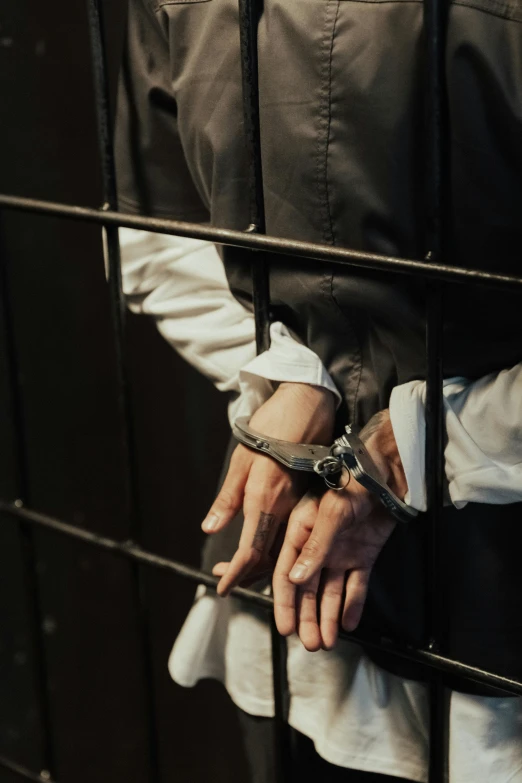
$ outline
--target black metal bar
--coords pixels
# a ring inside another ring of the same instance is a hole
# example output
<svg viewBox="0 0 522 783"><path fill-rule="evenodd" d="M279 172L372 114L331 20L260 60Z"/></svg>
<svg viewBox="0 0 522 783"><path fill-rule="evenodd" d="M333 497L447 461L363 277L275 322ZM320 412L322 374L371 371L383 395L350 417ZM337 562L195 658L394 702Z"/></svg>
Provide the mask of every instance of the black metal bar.
<svg viewBox="0 0 522 783"><path fill-rule="evenodd" d="M442 673L437 670L433 670L429 688L430 707L429 712L429 756L428 777L429 783L433 780L439 783L449 783L449 745L451 692L445 687Z"/></svg>
<svg viewBox="0 0 522 783"><path fill-rule="evenodd" d="M442 284L438 281L431 285L428 295L427 310L426 347L428 361L426 407L426 440L425 467L427 498L429 513L429 531L427 572L429 576L427 613L427 623L430 647L436 652L440 645L444 629L442 600L443 592L441 582L444 572L438 540L443 517L443 479L444 475L443 456L443 399L442 395L443 373L443 295Z"/></svg>
<svg viewBox="0 0 522 783"><path fill-rule="evenodd" d="M424 261L364 252L324 245L211 227L200 224L141 216L122 212L97 210L91 208L0 194L0 208L20 210L48 216L59 217L97 224L114 225L205 240L219 244L251 249L265 250L293 257L347 265L415 276L429 280L438 280L462 284L487 284L493 287L509 289L522 288L522 276L504 275L473 268L462 268L440 263L428 263Z"/></svg>
<svg viewBox="0 0 522 783"><path fill-rule="evenodd" d="M243 94L243 110L246 146L249 166L250 224L247 233L261 235L266 233L265 202L264 198L259 103L259 80L258 31L264 0L239 0L239 30L241 50L241 71ZM272 648L272 678L274 697L274 756L276 760L277 783L285 783L291 776L290 729L288 722L288 688L286 664L287 654L286 639L279 634L272 616L270 624ZM261 353L270 347L270 276L269 263L265 254L255 258L255 250L250 250L252 269L252 284L257 354Z"/></svg>
<svg viewBox="0 0 522 783"><path fill-rule="evenodd" d="M431 646L435 649L440 645L443 632L440 580L442 572L438 542L443 506L443 351L443 309L444 289L441 281L431 281L428 286L427 295L426 351L427 359L426 440L426 477L428 508L430 513L430 545L429 570L431 585L427 612ZM444 32L446 20L445 5L446 0L425 0L424 10L427 74L427 196L426 200L427 224L426 233L427 253L426 264L439 264L444 254L447 233L448 193L449 162L446 143L447 127L444 92Z"/></svg>
<svg viewBox="0 0 522 783"><path fill-rule="evenodd" d="M133 424L127 369L124 350L126 306L122 288L118 225L102 223L103 229L103 247L111 301L118 381L120 391L119 400L124 420L123 442L127 466L126 476L127 482L127 498L128 512L131 517L132 534L137 533L139 504L134 496L137 490L135 471ZM106 61L103 37L102 0L88 0L89 23L94 83L98 137L105 204L103 210L114 211L118 209L115 168L110 131L111 123Z"/></svg>
<svg viewBox="0 0 522 783"><path fill-rule="evenodd" d="M114 224L103 224L104 255L108 277L115 347L120 406L124 423L123 442L126 465L126 507L131 538L139 542L141 537L140 501L139 497L133 414L125 346L125 324L126 306L122 285L118 226ZM112 126L110 112L110 98L103 25L103 0L87 0L91 49L91 60L94 84L99 148L104 195L104 210L116 211L118 207L115 164L112 140ZM143 667L149 758L150 783L157 783L160 779L153 664L150 640L149 621L144 579L137 561L132 563L132 585Z"/></svg>
<svg viewBox="0 0 522 783"><path fill-rule="evenodd" d="M19 764L4 756L0 756L0 766L10 772L34 783L57 783L57 781L51 777L47 770L44 770L39 774Z"/></svg>
<svg viewBox="0 0 522 783"><path fill-rule="evenodd" d="M239 19L244 122L247 152L249 165L250 218L249 234L264 235L266 231L261 144L259 93L258 30L263 5L262 0L239 0ZM272 675L274 699L274 737L277 783L284 783L291 778L291 755L290 728L288 724L288 711L287 652L286 639L279 635L272 615L270 624ZM270 347L270 303L269 262L265 254L255 257L255 251L251 250L253 297L257 352L261 353Z"/></svg>
<svg viewBox="0 0 522 783"><path fill-rule="evenodd" d="M443 478L444 474L443 451L443 283L437 281L430 284L428 290L426 335L427 373L425 470L429 516L428 547L428 588L427 621L430 650L438 654L444 645L443 556L440 543L443 514ZM449 213L449 163L447 137L447 111L445 93L445 35L447 19L447 0L425 0L423 6L426 61L426 139L427 143L426 198L426 223L427 263L439 264L444 255L448 233L446 217ZM444 686L441 671L433 673L430 684L430 724L429 783L447 783L449 776L449 698Z"/></svg>
<svg viewBox="0 0 522 783"><path fill-rule="evenodd" d="M292 748L290 728L288 721L290 699L287 672L287 666L288 650L286 638L280 635L277 628L272 610L270 616L271 649L274 703L274 740L276 757L276 779L273 783L287 783L293 779L292 772Z"/></svg>
<svg viewBox="0 0 522 783"><path fill-rule="evenodd" d="M440 541L441 526L443 521L443 479L444 473L443 450L443 413L442 408L443 356L443 284L438 281L433 283L428 294L427 313L427 353L428 363L426 409L426 446L425 469L429 515L427 536L428 560L427 566L428 586L427 624L429 639L428 648L436 653L444 649L444 614L447 609L444 598L446 592L443 583L445 571L443 553ZM429 783L447 783L449 779L449 713L450 701L440 672L434 672L430 681L430 730Z"/></svg>
<svg viewBox="0 0 522 783"><path fill-rule="evenodd" d="M249 185L250 219L249 233L262 235L266 233L266 226L262 166L259 97L259 76L257 39L259 22L262 9L262 0L239 0L239 20L244 126L249 172L248 181ZM258 354L270 346L270 304L268 260L262 255L259 259L252 259L253 298L256 332L256 341Z"/></svg>
<svg viewBox="0 0 522 783"><path fill-rule="evenodd" d="M443 284L437 281L430 287L427 306L427 353L428 363L426 409L426 448L425 469L429 515L427 536L428 560L427 566L428 584L427 626L429 638L428 648L437 654L444 649L445 625L444 613L447 609L445 602L444 576L445 572L443 553L440 540L441 527L443 520L443 479L444 473L443 450L443 413L442 409L443 353ZM430 681L430 728L429 783L446 783L449 779L449 716L450 700L440 672L434 672Z"/></svg>
<svg viewBox="0 0 522 783"><path fill-rule="evenodd" d="M119 541L73 525L41 513L0 500L0 512L17 520L23 520L31 524L99 548L147 566L159 568L170 571L179 576L204 584L209 587L215 587L220 579L205 572L176 561L155 554L143 549L140 545L131 540ZM271 597L243 588L235 588L233 594L237 597L241 597L263 608L271 608L273 604Z"/></svg>
<svg viewBox="0 0 522 783"><path fill-rule="evenodd" d="M34 532L27 520L21 518L18 525L23 563L23 574L27 595L31 652L31 665L33 673L37 710L42 732L42 756L43 774L52 775L56 768L52 728L51 705L43 623L43 610L41 605L38 581L37 560ZM14 317L10 295L9 277L6 263L0 258L0 284L5 327L7 363L9 376L12 417L15 434L16 495L15 505L21 505L29 500L29 482L26 427L22 401L21 377L15 342L14 325Z"/></svg>
<svg viewBox="0 0 522 783"><path fill-rule="evenodd" d="M69 536L86 544L98 547L115 555L138 561L146 566L170 571L178 576L213 587L218 583L218 578L199 570L173 560L152 553L129 541L121 542L72 525L44 514L0 500L0 512L16 520L24 519L29 523L58 534ZM468 679L478 683L502 690L509 694L522 696L522 681L514 680L446 657L426 649L419 649L398 644L385 637L371 637L357 632L352 634L341 632L340 637L371 649L377 649L438 670L446 674ZM267 609L273 608L273 598L245 588L234 588L232 595Z"/></svg>
<svg viewBox="0 0 522 783"><path fill-rule="evenodd" d="M96 107L96 113L98 141L102 171L103 186L105 199L112 209L117 207L117 199L116 176L113 151L111 126L110 97L108 84L107 65L104 35L103 12L103 0L87 0L88 15L91 51L91 60Z"/></svg>
<svg viewBox="0 0 522 783"><path fill-rule="evenodd" d="M239 19L244 128L249 170L248 182L249 188L251 230L264 235L266 230L262 168L259 102L259 78L257 38L259 21L262 9L259 0L239 0Z"/></svg>
<svg viewBox="0 0 522 783"><path fill-rule="evenodd" d="M251 251L254 313L256 341L256 349L258 354L268 349L270 345L270 304L269 281L269 261L264 257L253 258L256 251Z"/></svg>

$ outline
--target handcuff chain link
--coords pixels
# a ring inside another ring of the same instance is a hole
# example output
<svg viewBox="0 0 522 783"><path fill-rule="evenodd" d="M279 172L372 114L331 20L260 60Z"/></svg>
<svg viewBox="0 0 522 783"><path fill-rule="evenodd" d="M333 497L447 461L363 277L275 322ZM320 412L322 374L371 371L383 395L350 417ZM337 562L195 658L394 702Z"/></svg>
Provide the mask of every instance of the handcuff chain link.
<svg viewBox="0 0 522 783"><path fill-rule="evenodd" d="M323 478L334 473L338 473L342 470L343 464L341 459L332 455L326 457L317 461L314 465L314 471Z"/></svg>
<svg viewBox="0 0 522 783"><path fill-rule="evenodd" d="M351 474L341 457L330 455L318 461L314 464L314 470L318 475L322 477L327 487L332 490L337 491L341 491L349 485L351 478ZM340 479L342 477L343 471L347 473L347 479L344 484L340 485L329 480L328 476L338 474Z"/></svg>

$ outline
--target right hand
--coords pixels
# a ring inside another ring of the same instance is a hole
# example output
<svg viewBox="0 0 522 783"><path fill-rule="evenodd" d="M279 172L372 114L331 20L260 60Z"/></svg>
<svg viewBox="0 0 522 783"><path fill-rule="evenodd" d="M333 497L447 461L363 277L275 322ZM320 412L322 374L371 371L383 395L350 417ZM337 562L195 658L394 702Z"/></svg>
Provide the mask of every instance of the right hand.
<svg viewBox="0 0 522 783"><path fill-rule="evenodd" d="M213 534L223 529L243 507L244 521L238 549L229 563L217 563L212 572L221 577L217 590L219 595L227 595L233 587L263 572L272 571L274 562L270 554L280 525L286 522L292 510L305 492L308 483L306 474L288 469L272 458L240 444L234 450L225 481L202 526L206 533ZM293 442L304 442L331 445L335 413L335 402L333 394L324 388L298 383L283 383L250 420L251 427L262 434Z"/></svg>
<svg viewBox="0 0 522 783"><path fill-rule="evenodd" d="M273 586L275 620L279 632L286 636L296 631L307 650L331 649L336 643L340 626L351 633L359 625L366 599L371 573L376 560L397 523L376 497L354 479L340 491L329 490L320 497L312 493L305 495L291 514L285 538L274 573ZM360 435L385 480L401 499L407 491L407 483L390 419L389 410L384 410L373 417Z"/></svg>

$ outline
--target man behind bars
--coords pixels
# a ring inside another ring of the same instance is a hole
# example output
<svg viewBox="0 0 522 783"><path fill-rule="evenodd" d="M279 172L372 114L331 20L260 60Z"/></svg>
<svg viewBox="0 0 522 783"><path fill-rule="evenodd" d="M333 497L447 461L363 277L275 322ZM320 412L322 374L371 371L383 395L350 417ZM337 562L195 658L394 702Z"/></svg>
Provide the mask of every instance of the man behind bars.
<svg viewBox="0 0 522 783"><path fill-rule="evenodd" d="M220 595L274 565L269 553L279 528L289 522L272 580L278 629L289 638L290 723L294 733L297 774L303 780L346 781L427 780L428 728L427 671L338 639L339 619L347 630L360 627L417 646L425 637L424 523L421 519L399 528L354 480L342 492L320 491L270 458L237 445L220 493L203 525L209 536L203 564L220 576ZM349 421L362 428L368 450L395 491L417 510L425 511L425 285L408 277L271 256L271 349L255 358L250 271L247 253L224 248L221 259L208 243L122 229L124 286L132 309L153 315L163 336L222 389L235 392L229 417L248 414L256 430L288 440L330 444ZM422 3L402 0L266 0L259 30L261 128L267 234L419 259L425 254L424 179L426 147L424 115ZM520 298L514 293L449 286L445 301L444 398L448 503L440 531L443 555L444 654L522 680L521 594L522 395ZM235 0L131 0L128 39L120 89L117 129L118 172L121 209L243 230L249 223L247 168L243 133L238 21ZM460 0L449 7L446 60L452 172L448 263L517 273L520 263L522 198L522 5L520 0ZM273 712L269 632L265 616L254 608L201 590L171 656L170 670L177 681L188 686L209 675L223 681L240 712L254 782L267 783L275 778L269 739ZM492 694L470 683L446 680L451 694L450 769L453 783L522 781L521 700Z"/></svg>

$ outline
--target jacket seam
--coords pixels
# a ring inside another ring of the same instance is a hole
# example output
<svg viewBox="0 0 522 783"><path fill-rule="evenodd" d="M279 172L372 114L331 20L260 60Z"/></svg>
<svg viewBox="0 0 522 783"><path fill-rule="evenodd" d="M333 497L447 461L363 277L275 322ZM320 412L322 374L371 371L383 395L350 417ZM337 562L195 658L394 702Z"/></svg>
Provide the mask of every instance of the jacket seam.
<svg viewBox="0 0 522 783"><path fill-rule="evenodd" d="M324 20L321 54L319 106L320 104L316 150L317 154L316 165L316 182L322 218L321 234L326 244L336 244L333 221L331 211L328 172L328 163L331 135L332 107L332 79L334 46L341 0L328 0ZM342 385L342 396L346 400L353 420L356 415L356 406L362 374L362 349L359 338L349 317L340 306L334 294L334 269L330 266L330 272L324 270L322 276L322 292L326 299L333 304L354 344L354 371L358 373L355 394L350 394L347 386Z"/></svg>
<svg viewBox="0 0 522 783"><path fill-rule="evenodd" d="M356 371L358 374L357 383L353 397L352 409L351 413L352 423L357 424L357 406L358 398L362 376L363 366L363 352L359 337L351 319L340 305L334 292L334 275L332 275L330 283L330 292L331 298L348 327L354 339L356 347Z"/></svg>
<svg viewBox="0 0 522 783"><path fill-rule="evenodd" d="M182 5L199 4L207 2L210 2L210 0L158 0L154 5L154 10L157 11L161 9L162 7L170 5Z"/></svg>
<svg viewBox="0 0 522 783"><path fill-rule="evenodd" d="M322 227L321 231L323 239L327 244L335 244L330 208L328 181L328 160L331 120L331 92L333 48L336 26L339 10L340 0L336 0L333 8L332 0L328 0L324 20L322 44L320 76L321 78L318 132L316 148L317 156L316 163L317 187L322 217ZM332 7L334 11L334 15L332 20Z"/></svg>
<svg viewBox="0 0 522 783"><path fill-rule="evenodd" d="M336 245L331 208L328 172L329 174L329 157L331 134L332 108L332 78L334 45L340 6L340 1L338 0L335 11L335 17L333 23L330 48L328 67L328 113L326 134L325 157L325 165L324 169L325 177L325 195L328 221L328 225L332 241L332 244Z"/></svg>
<svg viewBox="0 0 522 783"><path fill-rule="evenodd" d="M496 17L518 22L522 24L522 14L517 10L516 5L512 2L502 2L499 0L486 0L482 3L481 0L452 0L450 6L461 6L475 9ZM397 4L399 3L422 4L423 0L340 0L344 2L375 4ZM488 5L492 6L489 9Z"/></svg>
<svg viewBox="0 0 522 783"><path fill-rule="evenodd" d="M498 18L503 18L520 23L522 23L522 14L517 9L513 3L507 2L499 2L499 0L487 0L487 2L480 2L480 0L453 0L453 5L472 8Z"/></svg>

